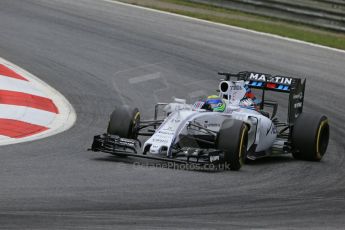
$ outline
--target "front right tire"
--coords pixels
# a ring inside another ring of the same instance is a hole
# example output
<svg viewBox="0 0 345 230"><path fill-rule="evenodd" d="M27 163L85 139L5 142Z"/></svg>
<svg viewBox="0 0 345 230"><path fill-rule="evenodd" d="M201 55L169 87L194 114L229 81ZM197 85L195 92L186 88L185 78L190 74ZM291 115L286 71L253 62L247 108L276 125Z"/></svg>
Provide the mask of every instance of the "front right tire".
<svg viewBox="0 0 345 230"><path fill-rule="evenodd" d="M140 120L140 114L138 109L124 105L116 108L112 113L110 117L110 119L107 130L107 133L113 135L117 135L123 138L136 139L138 135L137 127L138 127Z"/></svg>
<svg viewBox="0 0 345 230"><path fill-rule="evenodd" d="M217 138L216 145L218 149L224 152L224 163L229 164L230 170L236 171L240 169L244 163L246 158L247 152L248 132L248 128L246 124L242 121L237 120L227 119L222 124L219 132Z"/></svg>

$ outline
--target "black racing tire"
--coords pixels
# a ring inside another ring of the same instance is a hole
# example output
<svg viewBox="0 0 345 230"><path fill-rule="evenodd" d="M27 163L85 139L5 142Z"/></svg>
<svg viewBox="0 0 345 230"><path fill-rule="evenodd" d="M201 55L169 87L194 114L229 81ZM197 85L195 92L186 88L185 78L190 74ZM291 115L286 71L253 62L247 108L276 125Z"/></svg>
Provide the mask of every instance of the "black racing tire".
<svg viewBox="0 0 345 230"><path fill-rule="evenodd" d="M136 139L137 139L138 134L137 129L137 127L140 121L140 114L138 108L132 108L128 106L124 105L120 106L113 111L110 117L110 119L107 130L107 133L113 135L117 135L123 138Z"/></svg>
<svg viewBox="0 0 345 230"><path fill-rule="evenodd" d="M218 149L224 152L224 163L229 164L230 170L236 171L240 169L245 162L247 152L248 132L248 128L246 124L242 121L230 119L226 119L222 124L217 136L216 145Z"/></svg>
<svg viewBox="0 0 345 230"><path fill-rule="evenodd" d="M294 158L297 159L311 161L320 161L326 152L329 140L330 129L327 117L322 115L314 114L302 113L297 119L293 127L292 138L292 146L293 148L292 153Z"/></svg>

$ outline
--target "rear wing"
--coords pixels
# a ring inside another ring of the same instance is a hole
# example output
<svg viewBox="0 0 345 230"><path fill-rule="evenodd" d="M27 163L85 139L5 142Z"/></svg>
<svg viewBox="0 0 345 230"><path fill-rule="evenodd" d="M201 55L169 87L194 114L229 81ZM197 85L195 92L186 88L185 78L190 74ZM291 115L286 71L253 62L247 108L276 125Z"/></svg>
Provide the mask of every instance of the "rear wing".
<svg viewBox="0 0 345 230"><path fill-rule="evenodd" d="M265 104L265 91L273 91L278 92L285 93L289 94L288 115L288 124L293 125L298 116L302 113L303 110L304 96L306 80L303 80L299 78L295 78L286 76L281 76L279 75L273 76L269 74L254 72L243 71L236 74L226 73L217 73L226 77L225 81L226 80L230 80L232 77L238 80L244 80L249 88L260 89L262 90L262 98L261 109L263 109Z"/></svg>

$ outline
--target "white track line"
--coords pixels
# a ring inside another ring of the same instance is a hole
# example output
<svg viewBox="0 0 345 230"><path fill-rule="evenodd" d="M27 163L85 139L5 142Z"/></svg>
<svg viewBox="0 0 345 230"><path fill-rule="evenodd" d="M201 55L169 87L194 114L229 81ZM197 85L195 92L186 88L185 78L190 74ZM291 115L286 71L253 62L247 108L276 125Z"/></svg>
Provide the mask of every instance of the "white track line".
<svg viewBox="0 0 345 230"><path fill-rule="evenodd" d="M128 82L131 84L135 84L144 82L152 80L156 80L160 78L161 77L159 72L157 73L149 74L142 76L134 77L129 79Z"/></svg>
<svg viewBox="0 0 345 230"><path fill-rule="evenodd" d="M41 94L46 96L50 98L58 108L59 112L51 122L50 121L51 116L42 117L48 115L43 111L39 113L34 111L34 109L30 110L26 107L26 112L20 119L30 119L26 116L31 116L35 114L39 117L35 117L29 118L38 123L40 118L42 122L50 123L46 125L48 125L49 129L43 132L30 136L18 139L10 138L2 136L0 138L0 146L3 145L13 144L22 142L31 141L43 138L57 134L67 130L72 127L76 120L76 114L73 107L63 95L40 79L21 68L14 64L0 57L0 63L3 64L30 81L34 89L38 90ZM12 112L20 114L21 112L19 107L17 112ZM5 112L2 113L5 115ZM35 120L36 118L39 120Z"/></svg>
<svg viewBox="0 0 345 230"><path fill-rule="evenodd" d="M311 46L329 50L338 52L343 53L345 53L345 50L329 47L309 42L299 40L285 37L277 35L261 32L243 28L230 25L218 23L201 19L191 17L174 13L172 13L160 10L153 9L141 6L134 5L127 3L119 2L115 0L101 0L105 2L106 2L135 8L158 13L182 18L194 21L197 21L215 25L230 28L236 30L257 34L283 40L297 43Z"/></svg>

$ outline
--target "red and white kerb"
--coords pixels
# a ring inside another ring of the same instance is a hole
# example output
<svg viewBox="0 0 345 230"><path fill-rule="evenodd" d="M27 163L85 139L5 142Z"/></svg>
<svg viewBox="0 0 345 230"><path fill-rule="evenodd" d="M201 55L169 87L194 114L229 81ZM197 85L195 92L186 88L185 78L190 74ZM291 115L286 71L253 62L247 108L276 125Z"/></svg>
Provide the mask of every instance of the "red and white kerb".
<svg viewBox="0 0 345 230"><path fill-rule="evenodd" d="M0 63L0 141L6 139L18 139L27 137L49 130L54 121L58 115L59 111L53 100L44 92L36 88L32 82L14 70L9 66Z"/></svg>

